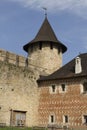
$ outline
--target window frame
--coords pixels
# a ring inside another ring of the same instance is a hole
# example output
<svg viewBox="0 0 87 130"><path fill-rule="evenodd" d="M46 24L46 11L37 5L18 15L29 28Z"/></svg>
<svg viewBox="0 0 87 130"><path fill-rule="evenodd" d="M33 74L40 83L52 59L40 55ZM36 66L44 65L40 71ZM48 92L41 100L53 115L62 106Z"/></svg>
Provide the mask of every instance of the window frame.
<svg viewBox="0 0 87 130"><path fill-rule="evenodd" d="M50 94L56 94L57 92L57 85L55 84L51 84L50 88L49 86L50 92ZM53 88L54 87L56 88Z"/></svg>
<svg viewBox="0 0 87 130"><path fill-rule="evenodd" d="M63 115L63 123L67 124L68 122L69 124L69 116L67 115Z"/></svg>
<svg viewBox="0 0 87 130"><path fill-rule="evenodd" d="M87 114L83 114L85 115L82 115L82 124L87 125ZM85 116L86 118L86 123L85 120Z"/></svg>
<svg viewBox="0 0 87 130"><path fill-rule="evenodd" d="M87 82L82 82L84 83L80 84L80 90L82 94L87 94L87 89L86 91L87 87L87 85L85 90L84 87L85 87L84 84L87 84Z"/></svg>
<svg viewBox="0 0 87 130"><path fill-rule="evenodd" d="M59 93L66 93L67 89L67 85L65 83L61 83L63 84L60 84L59 91ZM62 86L63 85L65 86ZM64 87L66 88L63 88Z"/></svg>
<svg viewBox="0 0 87 130"><path fill-rule="evenodd" d="M13 126L14 125L15 126L19 126L23 127L26 126L26 112L28 111L26 111L12 110L11 108L10 113L11 114L10 121L10 125Z"/></svg>
<svg viewBox="0 0 87 130"><path fill-rule="evenodd" d="M55 116L56 115L52 114L50 115L49 116L49 124L54 124L55 122Z"/></svg>

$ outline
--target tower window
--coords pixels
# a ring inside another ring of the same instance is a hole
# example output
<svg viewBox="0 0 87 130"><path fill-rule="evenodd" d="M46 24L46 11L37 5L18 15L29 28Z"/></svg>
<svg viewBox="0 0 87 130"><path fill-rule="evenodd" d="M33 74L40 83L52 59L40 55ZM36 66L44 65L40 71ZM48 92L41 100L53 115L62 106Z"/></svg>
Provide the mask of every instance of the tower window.
<svg viewBox="0 0 87 130"><path fill-rule="evenodd" d="M50 49L53 49L53 43L51 41L50 45Z"/></svg>
<svg viewBox="0 0 87 130"><path fill-rule="evenodd" d="M42 42L40 42L39 45L39 49L42 50Z"/></svg>

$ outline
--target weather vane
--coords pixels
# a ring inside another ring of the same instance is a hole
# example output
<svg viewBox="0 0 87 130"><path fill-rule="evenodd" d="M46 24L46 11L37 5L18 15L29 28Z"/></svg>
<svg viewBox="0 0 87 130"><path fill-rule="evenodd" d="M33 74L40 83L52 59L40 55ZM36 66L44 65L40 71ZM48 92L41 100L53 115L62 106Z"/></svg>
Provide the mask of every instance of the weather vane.
<svg viewBox="0 0 87 130"><path fill-rule="evenodd" d="M42 8L45 12L45 16L47 17L47 8L46 7L42 7Z"/></svg>

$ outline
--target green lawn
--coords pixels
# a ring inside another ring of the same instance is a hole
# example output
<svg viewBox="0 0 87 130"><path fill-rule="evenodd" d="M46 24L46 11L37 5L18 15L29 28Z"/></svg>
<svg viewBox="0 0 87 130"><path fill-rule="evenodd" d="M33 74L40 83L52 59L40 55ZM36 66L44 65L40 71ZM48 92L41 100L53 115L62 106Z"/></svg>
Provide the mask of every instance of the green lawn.
<svg viewBox="0 0 87 130"><path fill-rule="evenodd" d="M0 127L0 130L33 130L30 128L25 128L13 127Z"/></svg>

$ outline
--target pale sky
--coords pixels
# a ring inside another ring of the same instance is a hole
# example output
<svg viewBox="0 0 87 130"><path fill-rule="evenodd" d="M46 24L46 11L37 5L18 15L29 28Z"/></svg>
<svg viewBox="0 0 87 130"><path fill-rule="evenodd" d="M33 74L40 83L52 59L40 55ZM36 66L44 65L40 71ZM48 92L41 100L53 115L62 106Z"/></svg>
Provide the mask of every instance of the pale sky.
<svg viewBox="0 0 87 130"><path fill-rule="evenodd" d="M43 11L42 7L46 7L47 9L48 19L58 39L59 40L65 45L66 45L68 49L66 53L64 54L63 55L63 64L64 64L71 60L75 57L80 53L86 53L87 51L87 0L0 0L0 48L6 50L20 55L27 56L27 54L25 51L24 52L22 47L34 38L38 31L45 18L44 13L44 9Z"/></svg>

